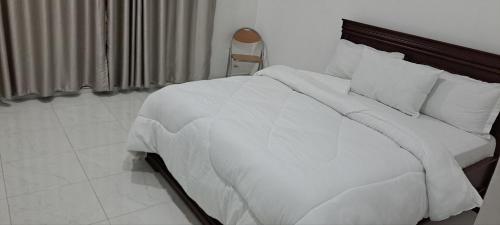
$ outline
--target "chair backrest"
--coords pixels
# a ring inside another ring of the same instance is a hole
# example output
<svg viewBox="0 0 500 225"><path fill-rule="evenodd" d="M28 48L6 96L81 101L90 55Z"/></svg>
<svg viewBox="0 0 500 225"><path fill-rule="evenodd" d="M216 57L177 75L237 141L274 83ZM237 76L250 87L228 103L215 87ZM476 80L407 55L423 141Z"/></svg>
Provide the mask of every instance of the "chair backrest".
<svg viewBox="0 0 500 225"><path fill-rule="evenodd" d="M263 58L264 42L259 33L251 28L241 28L236 31L233 35L231 42L230 50L230 54L235 53L258 55Z"/></svg>
<svg viewBox="0 0 500 225"><path fill-rule="evenodd" d="M236 31L233 36L229 50L228 61L226 75L232 74L233 64L233 56L236 55L252 56L256 56L260 58L260 63L250 62L251 63L242 62L238 62L238 65L234 66L234 68L238 67L240 71L245 71L248 69L252 72L256 67L259 71L263 66L265 44L263 40L258 32L251 28L241 28ZM257 65L257 67L254 66Z"/></svg>
<svg viewBox="0 0 500 225"><path fill-rule="evenodd" d="M233 36L233 40L243 43L250 44L256 44L262 42L262 39L258 32L253 29L249 28L241 28L235 32Z"/></svg>

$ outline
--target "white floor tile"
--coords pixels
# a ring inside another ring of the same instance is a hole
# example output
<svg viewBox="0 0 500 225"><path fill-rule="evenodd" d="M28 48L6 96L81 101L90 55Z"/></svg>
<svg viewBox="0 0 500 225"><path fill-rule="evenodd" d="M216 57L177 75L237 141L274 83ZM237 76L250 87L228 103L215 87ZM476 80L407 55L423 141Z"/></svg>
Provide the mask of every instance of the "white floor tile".
<svg viewBox="0 0 500 225"><path fill-rule="evenodd" d="M133 92L122 92L114 94L100 96L102 101L105 102L112 102L123 101L127 101L138 100L137 96L136 96L135 92L131 91Z"/></svg>
<svg viewBox="0 0 500 225"><path fill-rule="evenodd" d="M102 221L101 221L91 224L92 225L110 225L109 221L108 220L104 220Z"/></svg>
<svg viewBox="0 0 500 225"><path fill-rule="evenodd" d="M0 155L3 161L8 161L24 159L67 152L71 152L72 148L63 129L61 128L57 128L55 129L49 129L16 133L17 134L11 134L0 137Z"/></svg>
<svg viewBox="0 0 500 225"><path fill-rule="evenodd" d="M142 104L142 102L138 100L132 100L130 101L116 101L106 102L104 103L108 108L111 113L116 116L117 116L117 119L121 119L130 118L124 116L130 116L130 114L132 114L131 116L135 117L141 108Z"/></svg>
<svg viewBox="0 0 500 225"><path fill-rule="evenodd" d="M129 132L135 120L135 119L133 120L124 120L118 121L123 128L124 128L127 133Z"/></svg>
<svg viewBox="0 0 500 225"><path fill-rule="evenodd" d="M0 199L5 199L6 197L6 193L4 180L3 175L2 169L0 166Z"/></svg>
<svg viewBox="0 0 500 225"><path fill-rule="evenodd" d="M0 200L3 199L7 198L6 197L6 191L4 183L3 175L0 175Z"/></svg>
<svg viewBox="0 0 500 225"><path fill-rule="evenodd" d="M0 225L9 225L10 223L10 218L8 206L7 201L6 199L0 199Z"/></svg>
<svg viewBox="0 0 500 225"><path fill-rule="evenodd" d="M170 224L174 225L191 224L178 207L172 202L168 202L157 205L144 209L136 211L126 215L110 219L110 223L113 225L132 224L137 225L135 224L164 225Z"/></svg>
<svg viewBox="0 0 500 225"><path fill-rule="evenodd" d="M115 119L107 109L104 104L100 103L96 103L98 104L93 104L73 106L64 107L56 108L55 110L60 120L61 124L65 127L71 127L79 125L85 125L91 123L103 122L114 121Z"/></svg>
<svg viewBox="0 0 500 225"><path fill-rule="evenodd" d="M61 154L52 155L36 158L16 161L6 162L3 163L4 173L4 177L8 196L13 196L42 190L54 187L83 181L87 179L83 171L75 154L73 152Z"/></svg>
<svg viewBox="0 0 500 225"><path fill-rule="evenodd" d="M85 105L92 104L101 103L101 101L99 97L92 93L87 93L78 95L70 96L65 96L55 97L51 103L54 107L55 108L65 107L70 106Z"/></svg>
<svg viewBox="0 0 500 225"><path fill-rule="evenodd" d="M72 145L74 149L82 149L95 147L110 144L125 142L127 137L127 134L122 126L116 122L107 122L103 123L100 123L84 125L69 128L66 130L69 140Z"/></svg>
<svg viewBox="0 0 500 225"><path fill-rule="evenodd" d="M123 142L119 144L110 145L77 151L78 156L89 178L97 178L121 173L129 171L145 171L143 170L151 171L151 169L145 160L141 159L133 159L132 155L126 150L126 146Z"/></svg>
<svg viewBox="0 0 500 225"><path fill-rule="evenodd" d="M28 154L24 152L32 152L33 150L32 146L29 140L25 140L24 136L20 133L13 134L7 134L0 137L0 156L3 161L15 160L20 159L26 154Z"/></svg>
<svg viewBox="0 0 500 225"><path fill-rule="evenodd" d="M135 119L142 105L142 102L138 100L134 100L132 101L117 101L107 102L105 103L108 109L118 121L131 121Z"/></svg>
<svg viewBox="0 0 500 225"><path fill-rule="evenodd" d="M15 133L13 134L5 134L0 136L0 158L1 156L3 161L4 160L9 157L10 153L8 152L29 151L33 148L29 141L26 141L21 133Z"/></svg>
<svg viewBox="0 0 500 225"><path fill-rule="evenodd" d="M5 134L10 133L14 133L23 131L27 131L47 129L61 127L55 113L52 109L47 110L29 110L14 112L4 113L0 113L0 133Z"/></svg>
<svg viewBox="0 0 500 225"><path fill-rule="evenodd" d="M128 172L117 175L91 180L93 186L102 204L107 215L111 217L122 215L160 203L164 202L171 201L170 197L164 187L165 183L160 177L157 177L155 173L147 172Z"/></svg>
<svg viewBox="0 0 500 225"><path fill-rule="evenodd" d="M141 91L139 92L135 92L135 96L134 97L142 102L144 102L144 100L152 93L150 92L145 91Z"/></svg>
<svg viewBox="0 0 500 225"><path fill-rule="evenodd" d="M78 224L89 224L100 221L105 220L106 218L98 201L88 182L84 182L60 187L27 195L9 198L9 202L11 213L12 223L15 224Z"/></svg>

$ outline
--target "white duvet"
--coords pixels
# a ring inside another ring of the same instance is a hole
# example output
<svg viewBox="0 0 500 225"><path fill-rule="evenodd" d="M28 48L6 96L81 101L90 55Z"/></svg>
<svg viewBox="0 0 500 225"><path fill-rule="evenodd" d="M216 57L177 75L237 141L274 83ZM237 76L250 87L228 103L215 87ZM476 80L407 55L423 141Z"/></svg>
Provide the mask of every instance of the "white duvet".
<svg viewBox="0 0 500 225"><path fill-rule="evenodd" d="M129 134L128 149L132 151L158 153L164 160L170 171L188 193L208 214L226 224L415 224L427 215L433 220L440 220L481 205L482 200L466 178L457 162L439 142L422 132L416 133L391 119L391 115L367 106L346 93L349 89L349 83L341 79L275 65L250 77L236 77L169 86L151 95L144 104Z"/></svg>

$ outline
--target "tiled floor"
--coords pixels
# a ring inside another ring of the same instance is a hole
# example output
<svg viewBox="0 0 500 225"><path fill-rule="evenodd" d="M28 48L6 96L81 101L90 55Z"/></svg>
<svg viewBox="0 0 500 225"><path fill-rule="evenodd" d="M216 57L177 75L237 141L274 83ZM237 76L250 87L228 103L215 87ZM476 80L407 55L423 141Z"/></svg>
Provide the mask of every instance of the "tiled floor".
<svg viewBox="0 0 500 225"><path fill-rule="evenodd" d="M97 95L89 93L71 97L59 97L48 100L31 100L20 102L10 102L11 106L0 106L0 225L7 224L187 224L198 223L165 183L144 161L132 159L125 149L126 136L131 124L148 93L144 92L131 92L112 95Z"/></svg>
<svg viewBox="0 0 500 225"><path fill-rule="evenodd" d="M147 96L148 92L132 92L107 96L88 93L72 97L59 97L46 101L32 100L13 103L8 107L0 106L0 225L9 224L188 224L199 223L170 188L144 161L132 159L125 149L127 132L140 107ZM472 224L475 213L467 213L442 223L428 223L433 225L454 224Z"/></svg>

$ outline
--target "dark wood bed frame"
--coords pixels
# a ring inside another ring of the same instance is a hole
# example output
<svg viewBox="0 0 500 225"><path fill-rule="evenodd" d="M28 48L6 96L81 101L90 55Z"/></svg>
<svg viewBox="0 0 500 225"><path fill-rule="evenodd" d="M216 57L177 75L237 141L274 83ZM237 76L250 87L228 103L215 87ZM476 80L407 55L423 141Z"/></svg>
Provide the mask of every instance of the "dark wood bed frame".
<svg viewBox="0 0 500 225"><path fill-rule="evenodd" d="M468 76L483 81L493 83L500 83L500 55L493 54L412 35L386 29L344 19L342 29L342 38L349 40L355 43L367 45L381 50L393 52L400 52L405 54L405 60L416 63L428 65L455 73ZM202 224L210 225L221 224L220 222L206 214L186 193L176 180L170 173L161 158L156 154L148 154L146 159L150 165L164 177L194 214L199 219ZM465 174L474 186L483 197L485 194L497 163L500 153L500 143L498 143L496 147L494 156L484 159L479 162L464 169ZM500 142L500 123L497 118L491 133Z"/></svg>

